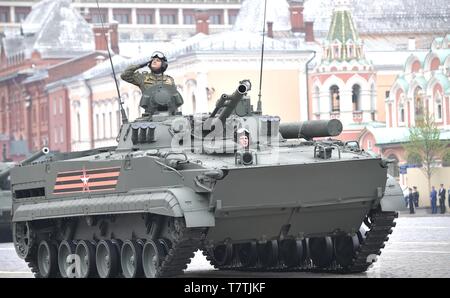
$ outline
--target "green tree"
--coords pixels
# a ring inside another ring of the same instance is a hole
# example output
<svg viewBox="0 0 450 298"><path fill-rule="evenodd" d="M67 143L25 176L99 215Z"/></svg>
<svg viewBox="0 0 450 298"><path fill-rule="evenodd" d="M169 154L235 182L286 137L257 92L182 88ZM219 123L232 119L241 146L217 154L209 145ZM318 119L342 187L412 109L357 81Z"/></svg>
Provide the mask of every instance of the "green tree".
<svg viewBox="0 0 450 298"><path fill-rule="evenodd" d="M408 160L413 161L417 164L422 164L421 169L427 179L429 192L431 192L431 179L436 170L438 165L436 160L444 160L450 153L448 147L448 142L440 140L440 131L436 125L433 117L426 112L422 117L416 121L416 126L409 129L410 136L409 137L409 142L404 147L407 154Z"/></svg>

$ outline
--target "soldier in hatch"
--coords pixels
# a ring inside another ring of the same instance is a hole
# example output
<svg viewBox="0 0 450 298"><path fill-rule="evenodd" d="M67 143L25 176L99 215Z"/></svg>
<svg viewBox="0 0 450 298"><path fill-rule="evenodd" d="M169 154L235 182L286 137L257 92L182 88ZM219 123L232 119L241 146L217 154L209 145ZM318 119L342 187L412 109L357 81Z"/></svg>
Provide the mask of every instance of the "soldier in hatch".
<svg viewBox="0 0 450 298"><path fill-rule="evenodd" d="M141 99L140 106L151 116L157 111L163 111L167 110L172 114L176 113L177 108L183 104L183 101L181 96L176 89L173 77L164 74L168 66L167 59L162 52L157 51L152 54L151 60L140 65L131 65L122 73L121 78L125 81L135 85L139 87L143 95ZM151 73L145 72L138 72L137 70L146 66L150 67ZM162 88L154 89L155 86L163 87L167 91L161 92Z"/></svg>

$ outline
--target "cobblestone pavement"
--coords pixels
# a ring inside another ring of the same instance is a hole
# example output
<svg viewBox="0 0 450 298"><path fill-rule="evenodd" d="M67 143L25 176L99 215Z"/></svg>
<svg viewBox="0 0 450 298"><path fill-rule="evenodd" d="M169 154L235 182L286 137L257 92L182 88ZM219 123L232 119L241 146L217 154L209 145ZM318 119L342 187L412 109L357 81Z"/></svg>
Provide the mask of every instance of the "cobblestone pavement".
<svg viewBox="0 0 450 298"><path fill-rule="evenodd" d="M438 215L432 217L419 211L417 215L402 214L397 220L397 226L374 266L365 273L348 275L344 276L358 278L375 277L450 277L450 218L449 213L445 216ZM343 277L343 275L294 272L281 273L269 272L260 273L248 272L219 271L212 268L200 252L198 251L182 277L211 277L216 278L239 277L273 277L292 278L301 277L305 278L312 277ZM1 243L0 248L0 277L33 277L24 261L18 258L11 243Z"/></svg>

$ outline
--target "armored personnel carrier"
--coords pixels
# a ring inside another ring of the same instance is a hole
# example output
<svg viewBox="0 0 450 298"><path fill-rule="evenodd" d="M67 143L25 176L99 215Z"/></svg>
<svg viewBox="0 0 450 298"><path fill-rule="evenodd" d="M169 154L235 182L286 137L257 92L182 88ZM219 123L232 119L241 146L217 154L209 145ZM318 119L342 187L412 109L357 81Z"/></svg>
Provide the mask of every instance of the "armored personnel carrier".
<svg viewBox="0 0 450 298"><path fill-rule="evenodd" d="M15 162L2 162L0 165L0 242L11 241L11 216L12 202L10 186L10 170L15 166ZM32 162L49 152L49 149L45 147L41 151L34 154L29 157L21 162L22 165Z"/></svg>
<svg viewBox="0 0 450 298"><path fill-rule="evenodd" d="M395 225L396 210L403 207L401 191L394 178L387 176L388 161L368 154L360 149L357 142L344 143L330 138L339 135L343 127L338 119L280 124L280 117L263 115L259 110L253 111L247 92L252 88L250 82L244 79L233 93L221 95L212 114L183 115L173 106L180 96L174 88L159 84L143 92L144 102L152 102L153 108L133 122L123 124L120 130L117 147L69 153L29 165L14 168L10 174L13 199L13 237L17 254L26 261L37 277L115 277L167 277L181 274L197 250L202 250L211 263L219 269L254 270L302 270L344 272L365 272L374 261Z"/></svg>

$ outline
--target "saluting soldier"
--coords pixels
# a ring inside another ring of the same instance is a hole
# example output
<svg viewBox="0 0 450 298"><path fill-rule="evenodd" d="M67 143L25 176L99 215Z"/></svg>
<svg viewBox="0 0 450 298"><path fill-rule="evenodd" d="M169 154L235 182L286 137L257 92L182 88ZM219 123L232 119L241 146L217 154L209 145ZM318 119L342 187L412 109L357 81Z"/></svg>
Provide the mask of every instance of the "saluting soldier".
<svg viewBox="0 0 450 298"><path fill-rule="evenodd" d="M174 85L174 79L169 76L164 74L168 66L167 59L162 52L157 51L152 54L150 61L139 65L131 65L122 73L121 78L126 81L139 87L143 91L147 88L157 84L161 84ZM150 68L151 72L150 73L145 71L141 73L136 70L147 66Z"/></svg>
<svg viewBox="0 0 450 298"><path fill-rule="evenodd" d="M139 105L144 108L146 112L152 115L158 107L158 104L148 98L144 93L144 92L152 87L159 85L163 85L170 86L169 90L173 90L174 96L172 102L168 102L167 105L171 111L175 110L184 103L181 97L177 95L174 79L170 76L164 74L168 66L167 59L165 55L161 52L157 51L152 54L150 61L139 65L131 65L121 74L121 78L125 81L140 87L143 96ZM150 67L151 73L145 71L141 72L136 71L146 66Z"/></svg>

